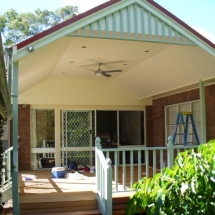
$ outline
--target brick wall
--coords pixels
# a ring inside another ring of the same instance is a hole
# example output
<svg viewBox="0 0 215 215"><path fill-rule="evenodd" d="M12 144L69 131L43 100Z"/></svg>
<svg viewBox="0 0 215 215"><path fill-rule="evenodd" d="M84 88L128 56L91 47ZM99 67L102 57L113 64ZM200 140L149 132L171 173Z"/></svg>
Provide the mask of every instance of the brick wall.
<svg viewBox="0 0 215 215"><path fill-rule="evenodd" d="M24 105L19 105L18 108L18 133L20 138L18 139L19 149L19 169L20 171L25 170L30 170L31 168L31 156L30 137L30 105L28 105L25 107L22 106ZM11 126L11 145L12 143L12 124Z"/></svg>
<svg viewBox="0 0 215 215"><path fill-rule="evenodd" d="M150 112L146 107L146 126L151 126L153 131L150 130L152 129L146 129L146 134L148 146L163 146L166 144L165 141L165 121L164 108L165 106L174 104L179 103L186 102L199 99L199 89L196 89L184 92L153 100ZM215 84L213 85L207 86L205 87L206 109L206 118L207 132L206 137L207 135L207 141L211 139L215 139ZM152 141L149 140L149 137L152 137ZM150 118L151 116L151 120L150 122Z"/></svg>
<svg viewBox="0 0 215 215"><path fill-rule="evenodd" d="M212 139L215 139L215 85L205 86L206 103L206 117L207 135L206 134L207 141L208 141Z"/></svg>

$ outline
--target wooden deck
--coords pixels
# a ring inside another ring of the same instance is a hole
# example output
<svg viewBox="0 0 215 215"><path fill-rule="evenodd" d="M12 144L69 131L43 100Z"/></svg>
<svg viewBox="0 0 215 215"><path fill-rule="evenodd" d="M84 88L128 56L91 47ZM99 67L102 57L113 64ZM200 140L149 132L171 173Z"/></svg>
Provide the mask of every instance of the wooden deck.
<svg viewBox="0 0 215 215"><path fill-rule="evenodd" d="M21 214L34 214L32 209L32 204L40 211L36 214L42 213L41 214L51 213L64 212L71 211L76 207L80 210L84 208L88 210L93 210L93 208L97 208L96 191L96 181L95 174L87 172L82 173L83 179L77 178L79 179L59 178L52 178L51 168L46 170L23 171L19 173L19 198ZM119 193L113 193L113 198L128 197L134 194L132 192L121 192ZM126 186L129 191L130 189L130 168L126 167ZM71 202L75 202L79 205L69 207L64 211L62 209L63 206L67 204L71 204ZM123 169L119 168L119 184L122 180L122 170ZM134 180L137 181L137 166L134 169ZM55 207L60 209L53 209L54 211L49 210L44 208L43 204L46 204L46 207L51 208ZM145 172L144 168L142 169L143 177ZM30 178L33 180L26 180L26 178ZM26 210L26 212L22 211ZM114 178L114 172L113 175ZM114 181L113 184L114 187Z"/></svg>

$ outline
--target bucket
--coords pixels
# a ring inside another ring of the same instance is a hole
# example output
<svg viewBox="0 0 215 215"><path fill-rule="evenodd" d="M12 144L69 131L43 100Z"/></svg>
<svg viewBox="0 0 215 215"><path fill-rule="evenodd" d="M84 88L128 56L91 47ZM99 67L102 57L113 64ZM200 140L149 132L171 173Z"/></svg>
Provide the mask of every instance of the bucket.
<svg viewBox="0 0 215 215"><path fill-rule="evenodd" d="M56 167L52 168L52 178L65 178L65 168L63 167Z"/></svg>
<svg viewBox="0 0 215 215"><path fill-rule="evenodd" d="M95 173L95 167L90 167L90 173Z"/></svg>

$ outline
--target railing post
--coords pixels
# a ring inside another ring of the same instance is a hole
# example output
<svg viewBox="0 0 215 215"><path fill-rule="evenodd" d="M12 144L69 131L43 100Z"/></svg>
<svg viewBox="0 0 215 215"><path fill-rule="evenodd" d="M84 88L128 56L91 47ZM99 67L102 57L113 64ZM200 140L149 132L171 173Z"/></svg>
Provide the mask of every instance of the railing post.
<svg viewBox="0 0 215 215"><path fill-rule="evenodd" d="M107 181L106 183L107 185L106 190L105 194L106 192L106 209L107 215L112 215L112 169L111 164L112 162L110 158L107 158L107 163L108 167L106 172L107 176L106 177Z"/></svg>
<svg viewBox="0 0 215 215"><path fill-rule="evenodd" d="M98 192L100 185L99 174L100 176L99 160L97 156L98 156L97 154L97 150L102 148L101 145L101 140L98 136L95 141L95 160L96 166L95 171L96 169L95 173L96 177L96 188Z"/></svg>
<svg viewBox="0 0 215 215"><path fill-rule="evenodd" d="M167 144L168 151L167 149L168 155L168 168L171 168L174 164L174 149L173 140L172 136L169 136L168 139L168 146Z"/></svg>

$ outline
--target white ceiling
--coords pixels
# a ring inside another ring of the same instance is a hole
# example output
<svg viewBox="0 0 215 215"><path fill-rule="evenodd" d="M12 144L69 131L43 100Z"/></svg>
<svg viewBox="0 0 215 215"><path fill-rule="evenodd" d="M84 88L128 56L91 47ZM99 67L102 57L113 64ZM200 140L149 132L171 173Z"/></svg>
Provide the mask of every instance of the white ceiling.
<svg viewBox="0 0 215 215"><path fill-rule="evenodd" d="M209 80L215 78L215 58L199 47L195 46L190 46L131 41L92 38L74 37L66 36L38 49L22 58L19 62L19 94L24 93L45 81L57 79L59 82L64 80L79 81L80 85L84 81L92 82L101 81L103 85L108 85L112 82L128 92L138 99L148 98L168 92L172 90L178 89L196 84L201 80ZM101 69L106 70L110 70L121 69L122 73L112 73L112 77L108 78L101 76L95 76L94 72L86 69L97 70L97 63L102 63Z"/></svg>

